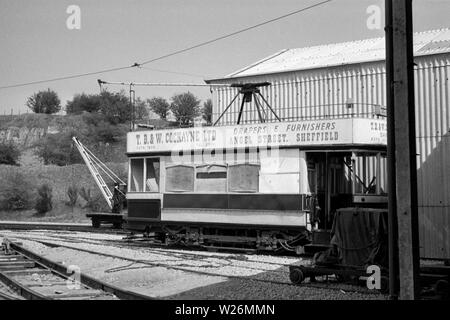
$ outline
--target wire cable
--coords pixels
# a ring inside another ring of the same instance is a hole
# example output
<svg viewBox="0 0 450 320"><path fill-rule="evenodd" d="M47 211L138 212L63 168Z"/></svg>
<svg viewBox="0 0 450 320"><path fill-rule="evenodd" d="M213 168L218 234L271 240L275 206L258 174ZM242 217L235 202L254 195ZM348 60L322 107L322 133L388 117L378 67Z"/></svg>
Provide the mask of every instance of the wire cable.
<svg viewBox="0 0 450 320"><path fill-rule="evenodd" d="M179 72L166 70L151 68L146 67L142 66L138 66L138 68L147 70L157 72L167 73L174 74L183 75L200 78L205 78L205 76L203 75L195 74L191 73Z"/></svg>
<svg viewBox="0 0 450 320"><path fill-rule="evenodd" d="M25 86L44 83L72 79L93 75L106 73L128 69L136 67L141 67L144 65L170 57L219 41L228 38L235 36L239 34L268 24L300 13L306 11L333 1L334 0L325 0L280 16L262 22L236 31L192 46L182 49L157 57L145 61L141 63L135 63L129 66L119 67L84 73L58 77L49 79L35 81L4 86L0 86L0 90Z"/></svg>
<svg viewBox="0 0 450 320"><path fill-rule="evenodd" d="M153 62L167 58L182 53L216 42L236 35L262 26L297 14L311 9L333 1L334 0L326 0L317 3L277 17L239 30L216 38L194 45L187 48L183 49L170 53L154 58L150 59L138 64L140 66Z"/></svg>
<svg viewBox="0 0 450 320"><path fill-rule="evenodd" d="M135 67L135 64L130 66L113 68L96 71L92 72L65 76L54 78L30 82L11 85L4 86L0 86L0 90L3 89L13 88L18 87L26 86L36 84L65 80L76 78L99 74L116 71L123 70Z"/></svg>

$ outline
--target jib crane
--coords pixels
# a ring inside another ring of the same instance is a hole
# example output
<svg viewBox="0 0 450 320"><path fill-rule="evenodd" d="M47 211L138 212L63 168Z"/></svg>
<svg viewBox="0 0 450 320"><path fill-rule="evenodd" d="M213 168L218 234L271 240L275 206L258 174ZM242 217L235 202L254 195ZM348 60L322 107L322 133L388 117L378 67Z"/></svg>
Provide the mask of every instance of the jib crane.
<svg viewBox="0 0 450 320"><path fill-rule="evenodd" d="M85 146L79 141L77 137L73 137L72 139L101 192L101 193L111 210L112 214L104 213L93 213L86 215L92 219L92 225L95 227L99 227L102 222L108 222L113 223L116 228L122 225L122 216L120 215L122 208L126 206L126 183L121 179ZM111 191L100 173L101 170L114 184L113 192Z"/></svg>

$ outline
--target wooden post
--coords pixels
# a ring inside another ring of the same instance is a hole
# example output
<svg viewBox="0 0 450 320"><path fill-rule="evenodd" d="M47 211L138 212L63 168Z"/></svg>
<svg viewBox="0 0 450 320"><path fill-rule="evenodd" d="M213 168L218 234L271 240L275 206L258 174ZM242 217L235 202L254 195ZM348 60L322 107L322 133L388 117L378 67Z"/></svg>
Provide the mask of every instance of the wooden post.
<svg viewBox="0 0 450 320"><path fill-rule="evenodd" d="M399 287L399 299L415 299L419 297L420 290L419 277L419 245L418 224L417 191L416 145L415 138L415 119L413 57L412 6L412 0L396 0L390 2L392 18L392 46L389 60L392 64L390 78L392 91L393 109L390 113L394 124L393 128L388 126L393 131L395 148L394 162L395 160L396 202L398 249Z"/></svg>
<svg viewBox="0 0 450 320"><path fill-rule="evenodd" d="M376 194L379 195L381 194L381 152L377 152L376 157L376 181L375 179L376 187Z"/></svg>
<svg viewBox="0 0 450 320"><path fill-rule="evenodd" d="M385 17L386 67L386 86L387 118L387 156L388 210L388 234L389 256L389 293L390 299L396 300L398 296L398 232L396 208L395 153L394 114L393 81L392 82L393 72L393 44L392 40L393 36L392 27L392 0L385 0Z"/></svg>

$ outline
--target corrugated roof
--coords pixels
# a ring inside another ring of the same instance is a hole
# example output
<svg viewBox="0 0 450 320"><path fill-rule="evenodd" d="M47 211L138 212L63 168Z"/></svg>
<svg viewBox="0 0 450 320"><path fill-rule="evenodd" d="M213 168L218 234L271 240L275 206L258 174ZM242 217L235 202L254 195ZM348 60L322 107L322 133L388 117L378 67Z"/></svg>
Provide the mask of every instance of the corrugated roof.
<svg viewBox="0 0 450 320"><path fill-rule="evenodd" d="M380 61L385 59L385 39L384 37L370 39L309 47L283 50L246 67L227 75L223 79L273 73L311 69L375 61ZM414 55L419 56L450 52L450 29L443 29L414 33Z"/></svg>

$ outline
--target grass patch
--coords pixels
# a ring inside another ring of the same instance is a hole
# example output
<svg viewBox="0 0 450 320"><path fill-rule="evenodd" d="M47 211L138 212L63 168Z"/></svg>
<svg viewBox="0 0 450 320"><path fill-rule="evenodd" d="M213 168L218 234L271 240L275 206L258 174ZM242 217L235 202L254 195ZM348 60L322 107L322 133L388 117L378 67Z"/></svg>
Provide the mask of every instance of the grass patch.
<svg viewBox="0 0 450 320"><path fill-rule="evenodd" d="M32 221L78 222L87 222L90 220L84 217L86 213L93 212L91 208L103 212L110 212L110 210L88 169L84 164L69 165L71 166L42 165L24 166L20 167L4 165L0 165L0 177L5 177L20 172L20 174L29 186L29 194L28 198L36 202L37 190L36 186L40 186L46 183L52 190L52 198L53 208L43 216L37 214L35 209L17 210L6 210L0 211L0 219L5 220ZM95 206L91 203L88 204L85 200L79 197L76 205L72 206L67 205L68 199L67 191L70 186L75 186L79 189L83 188L87 190L91 189L91 199L98 199ZM108 163L107 165L121 178L126 182L126 176L127 168L126 163ZM109 182L107 184L112 190L113 184Z"/></svg>

